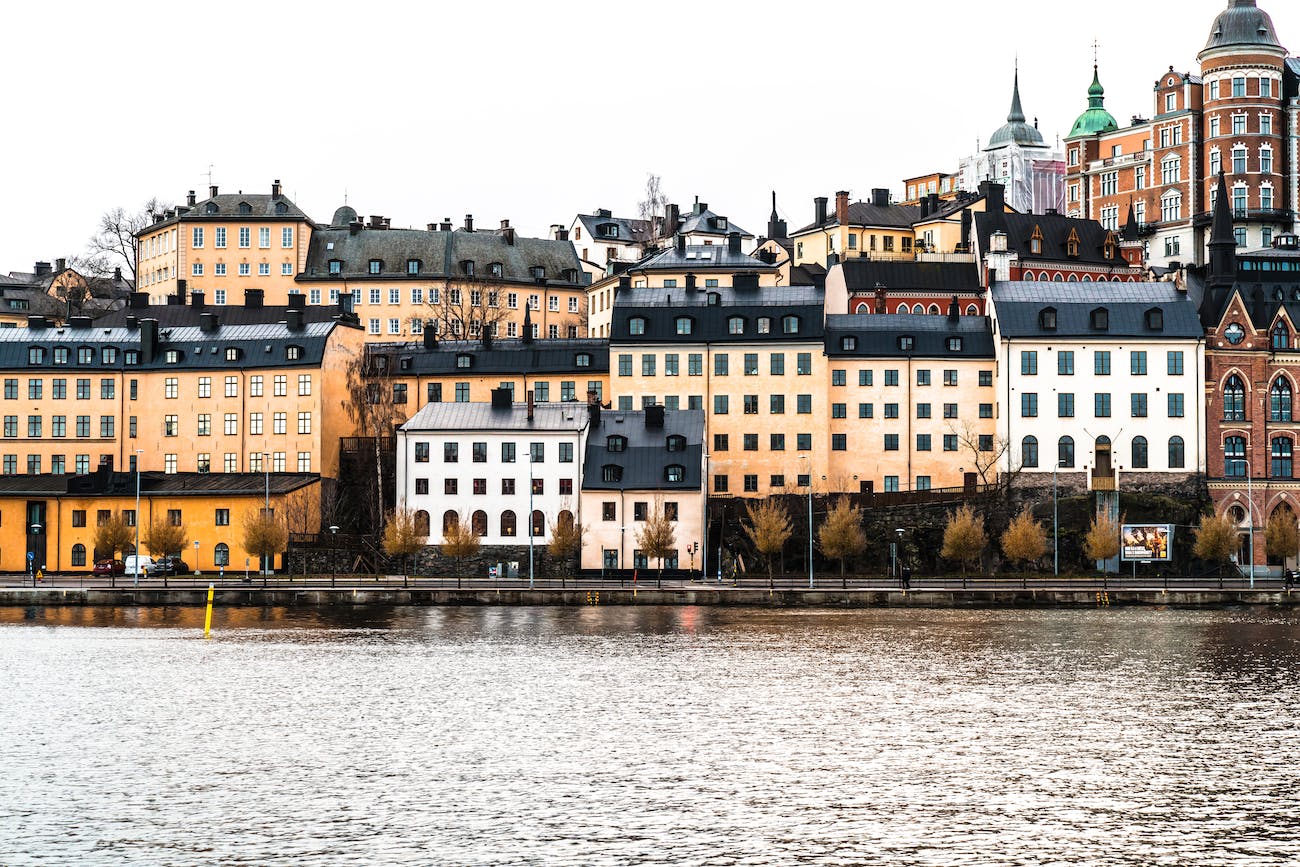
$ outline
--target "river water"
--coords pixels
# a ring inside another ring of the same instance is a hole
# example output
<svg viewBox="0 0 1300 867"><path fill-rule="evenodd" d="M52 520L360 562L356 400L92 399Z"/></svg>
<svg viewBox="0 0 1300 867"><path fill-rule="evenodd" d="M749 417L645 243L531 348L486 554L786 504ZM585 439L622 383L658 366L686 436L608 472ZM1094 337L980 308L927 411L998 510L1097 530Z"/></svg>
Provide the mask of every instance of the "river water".
<svg viewBox="0 0 1300 867"><path fill-rule="evenodd" d="M693 608L409 609L354 612L218 609L212 640L201 640L201 610L0 609L0 865L524 864L1293 865L1300 862L1300 615L1262 611L751 611Z"/></svg>

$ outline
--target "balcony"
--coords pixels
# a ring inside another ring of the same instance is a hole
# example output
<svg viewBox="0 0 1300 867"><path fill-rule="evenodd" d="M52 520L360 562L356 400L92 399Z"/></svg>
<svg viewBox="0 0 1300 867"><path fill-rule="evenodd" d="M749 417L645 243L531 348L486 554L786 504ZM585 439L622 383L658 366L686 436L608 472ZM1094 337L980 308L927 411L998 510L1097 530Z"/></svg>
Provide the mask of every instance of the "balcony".
<svg viewBox="0 0 1300 867"><path fill-rule="evenodd" d="M1293 221L1296 212L1286 209L1232 208L1234 222L1253 222L1280 223ZM1213 219L1213 211L1197 213L1193 218L1193 224L1198 227L1210 224Z"/></svg>
<svg viewBox="0 0 1300 867"><path fill-rule="evenodd" d="M1152 157L1152 151L1144 151L1140 153L1123 155L1089 162L1088 167L1089 172L1138 164L1150 164Z"/></svg>

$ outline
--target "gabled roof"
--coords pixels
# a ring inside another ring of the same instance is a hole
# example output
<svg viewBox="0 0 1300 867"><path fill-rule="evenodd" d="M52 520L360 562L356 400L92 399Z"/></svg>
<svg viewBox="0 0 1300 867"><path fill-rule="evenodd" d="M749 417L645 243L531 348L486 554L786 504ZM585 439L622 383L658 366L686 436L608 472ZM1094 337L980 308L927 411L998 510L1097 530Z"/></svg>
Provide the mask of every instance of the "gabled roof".
<svg viewBox="0 0 1300 867"><path fill-rule="evenodd" d="M726 287L688 293L660 288L621 290L616 297L611 327L611 344L674 343L763 343L776 342L797 343L820 342L824 332L824 291L806 287L766 287L753 290L736 290ZM785 333L782 319L787 316L797 317L797 331ZM729 329L729 320L734 317L744 319L744 329L736 334ZM643 334L631 334L630 321L634 318L644 320ZM690 320L690 334L680 334L676 321L681 317ZM759 319L768 319L768 329L764 334L759 331ZM668 305L666 295L673 295L672 303ZM708 303L711 295L717 303Z"/></svg>
<svg viewBox="0 0 1300 867"><path fill-rule="evenodd" d="M943 315L897 314L864 314L860 315L831 315L827 317L825 344L826 355L833 357L900 357L947 359L990 359L995 357L990 321L987 317L961 316L953 319ZM901 340L904 336L912 338L911 349L905 349ZM951 338L961 339L950 346ZM849 343L843 338L854 338Z"/></svg>
<svg viewBox="0 0 1300 867"><path fill-rule="evenodd" d="M979 252L986 255L990 249L990 236L999 229L1007 234L1007 251L1018 253L1022 263L1028 260L1111 266L1129 268L1128 262L1118 253L1119 233L1114 233L1117 249L1115 259L1104 258L1105 240L1111 232L1095 221L1055 214L1022 214L978 212L972 215ZM1040 229L1043 236L1042 254L1031 253L1030 242L1036 228ZM1079 243L1078 257L1068 257L1068 243L1071 232L1076 233Z"/></svg>
<svg viewBox="0 0 1300 867"><path fill-rule="evenodd" d="M742 238L753 238L754 236L726 218L705 207L697 211L688 212L681 217L677 234L707 234L723 236L734 232L740 234ZM721 219L726 221L725 227L718 226Z"/></svg>
<svg viewBox="0 0 1300 867"><path fill-rule="evenodd" d="M578 214L576 218L585 230L590 239L598 241L617 242L627 244L641 244L650 240L650 223L646 220L618 217L600 214ZM605 234L600 228L607 226L613 226L614 235Z"/></svg>
<svg viewBox="0 0 1300 867"><path fill-rule="evenodd" d="M627 412L605 411L600 414L599 425L590 429L584 457L582 490L627 490L700 491L702 484L702 446L704 431L704 413L700 410L665 410L663 428L647 428L645 411ZM669 436L685 437L685 449L678 451L668 451ZM682 482L667 482L667 467L682 466ZM604 481L604 469L607 465L621 468L619 480ZM610 452L608 438L616 436L625 439L625 450Z"/></svg>
<svg viewBox="0 0 1300 867"><path fill-rule="evenodd" d="M942 292L981 292L979 270L974 262L879 261L863 258L850 258L838 264L850 293L874 291L876 284L882 284L890 291L920 290Z"/></svg>
<svg viewBox="0 0 1300 867"><path fill-rule="evenodd" d="M276 195L238 192L233 194L219 194L197 202L192 206L185 205L177 206L161 219L146 225L137 233L137 237L150 234L159 228L172 225L180 221L229 221L233 218L249 221L313 221L298 206L284 195Z"/></svg>
<svg viewBox="0 0 1300 867"><path fill-rule="evenodd" d="M849 204L849 224L855 226L907 229L920 218L921 210L919 206L907 205L878 205L862 201ZM792 237L816 230L840 225L833 208L824 222L810 224L791 233Z"/></svg>
<svg viewBox="0 0 1300 867"><path fill-rule="evenodd" d="M609 349L607 341L598 339L537 339L528 344L520 340L495 340L487 347L480 341L439 341L436 347L427 348L421 343L394 343L370 344L368 354L384 354L395 358L393 372L399 375L413 373L422 375L459 374L481 375L492 374L507 375L572 374L575 378L587 374L603 374L609 372ZM469 356L470 368L459 367L461 356ZM586 355L589 363L585 366L578 366L578 355Z"/></svg>
<svg viewBox="0 0 1300 867"><path fill-rule="evenodd" d="M1101 282L1075 283L1020 281L995 283L989 290L999 334L1004 337L1049 339L1070 338L1091 338L1109 340L1118 338L1171 339L1192 339L1202 337L1204 332L1192 299L1170 282ZM1147 312L1156 308L1162 312L1162 326L1159 330L1147 328ZM1092 311L1106 309L1107 328L1093 328ZM1055 328L1047 327L1041 314L1048 309L1055 310Z"/></svg>
<svg viewBox="0 0 1300 867"><path fill-rule="evenodd" d="M711 245L692 245L679 252L674 245L651 255L628 269L628 273L659 271L721 270L730 271L750 271L763 272L776 270L777 266L768 264L748 254L731 251L727 244Z"/></svg>

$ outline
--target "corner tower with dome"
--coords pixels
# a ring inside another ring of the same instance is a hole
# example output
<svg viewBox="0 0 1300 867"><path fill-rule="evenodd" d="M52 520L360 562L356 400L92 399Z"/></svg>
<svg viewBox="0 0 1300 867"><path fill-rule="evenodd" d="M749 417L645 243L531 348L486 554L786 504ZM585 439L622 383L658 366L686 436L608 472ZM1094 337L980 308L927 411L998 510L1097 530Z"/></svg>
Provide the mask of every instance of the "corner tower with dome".
<svg viewBox="0 0 1300 867"><path fill-rule="evenodd" d="M981 151L961 161L959 173L959 189L977 193L981 183L989 181L1003 185L1006 190L1006 203L1021 213L1041 213L1062 207L1064 156L1047 144L1037 126L1028 122L1022 106L1017 69L1014 79L1011 107L1005 124L995 131Z"/></svg>
<svg viewBox="0 0 1300 867"><path fill-rule="evenodd" d="M1269 15L1252 0L1233 0L1213 21L1206 44L1198 54L1199 72L1178 72L1172 65L1155 80L1150 117L1134 115L1130 126L1120 127L1105 107L1105 96L1096 67L1085 108L1066 139L1066 213L1097 220L1113 228L1124 228L1142 240L1149 265L1204 264L1220 170L1225 172L1225 194L1230 196L1234 236L1242 249L1268 248L1280 234L1295 231L1300 195L1296 147L1287 130L1300 129L1300 58L1288 57Z"/></svg>

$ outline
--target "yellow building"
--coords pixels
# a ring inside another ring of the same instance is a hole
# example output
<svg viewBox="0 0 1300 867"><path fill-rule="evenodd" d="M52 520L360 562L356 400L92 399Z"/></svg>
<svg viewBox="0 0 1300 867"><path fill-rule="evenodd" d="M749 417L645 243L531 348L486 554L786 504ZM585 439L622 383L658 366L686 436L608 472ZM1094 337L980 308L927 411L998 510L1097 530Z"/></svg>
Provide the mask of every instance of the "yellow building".
<svg viewBox="0 0 1300 867"><path fill-rule="evenodd" d="M470 216L462 228L452 232L451 223L431 224L425 229L394 229L387 218L375 216L363 222L349 206L337 210L330 225L314 231L305 266L289 291L303 294L309 308L350 303L370 341L403 342L419 338L430 322L441 338L476 339L487 329L497 338L521 338L526 315L535 338L549 339L585 336L588 275L583 271L572 244L566 240L522 237L504 220L497 231L476 230Z"/></svg>
<svg viewBox="0 0 1300 867"><path fill-rule="evenodd" d="M27 327L29 316L43 316L49 323L61 325L72 316L99 317L121 306L132 287L117 268L112 276L88 276L67 265L67 259L57 259L52 263L38 260L31 272L11 272L0 276L0 328Z"/></svg>
<svg viewBox="0 0 1300 867"><path fill-rule="evenodd" d="M629 411L649 405L662 405L671 413L681 409L704 411L710 494L725 496L758 496L802 484L800 478L828 473L827 384L823 343L822 293L812 287L749 288L724 287L688 292L679 291L671 306L666 305L664 287L626 289L617 300L610 343L611 364L610 389L616 410Z"/></svg>
<svg viewBox="0 0 1300 867"><path fill-rule="evenodd" d="M815 198L814 222L790 234L794 247L794 265L817 264L828 268L836 261L854 257L903 260L913 258L915 236L911 224L922 215L918 206L891 204L889 190L874 188L870 202L850 202L850 194L844 190L836 194L834 211L829 211L827 197Z"/></svg>
<svg viewBox="0 0 1300 867"><path fill-rule="evenodd" d="M1006 202L1000 186L983 183L978 194L961 193L950 202L927 200L920 203L921 214L913 226L918 257L930 261L935 261L935 256L973 255L972 234L973 214L987 212L991 187L996 202L1000 202L1004 213L1016 213Z"/></svg>
<svg viewBox="0 0 1300 867"><path fill-rule="evenodd" d="M219 306L244 296L244 289L260 289L269 302L283 304L305 264L314 223L283 192L278 179L272 185L270 194L241 192L221 194L216 186L211 186L209 198L199 202L190 190L186 203L158 215L136 235L137 265L136 289L148 292L151 302L162 305L170 295L184 297L186 290L205 291L209 302Z"/></svg>
<svg viewBox="0 0 1300 867"><path fill-rule="evenodd" d="M0 571L27 572L29 563L45 572L89 572L97 558L94 539L97 526L115 513L121 513L132 527L138 523L142 537L153 521L183 526L189 541L181 557L191 568L206 572L243 570L251 559L252 570L258 569L258 559L243 548L243 523L251 515L259 515L268 500L273 514L308 527L318 507L320 479L313 474L181 474L141 473L138 516L136 509L136 474L104 470L86 476L24 475L0 476ZM100 559L108 557L110 552L97 552ZM148 552L155 557L165 552Z"/></svg>
<svg viewBox="0 0 1300 867"><path fill-rule="evenodd" d="M993 480L997 472L994 434L996 422L995 353L988 321L984 316L955 316L873 314L827 316L825 347L829 377L829 458L824 483L826 491L894 492L949 488Z"/></svg>
<svg viewBox="0 0 1300 867"><path fill-rule="evenodd" d="M904 205L917 205L923 200L930 196L936 196L941 200L949 200L957 196L958 190L959 175L939 172L935 172L926 175L905 179L904 184Z"/></svg>

